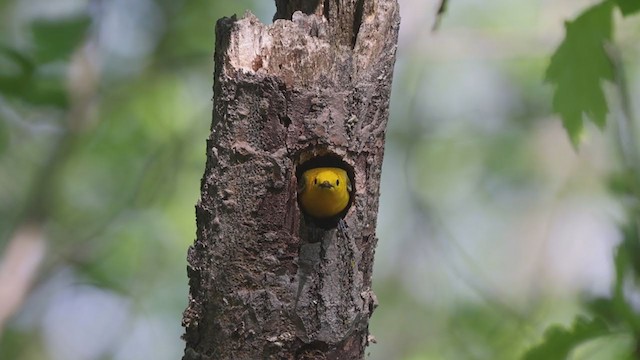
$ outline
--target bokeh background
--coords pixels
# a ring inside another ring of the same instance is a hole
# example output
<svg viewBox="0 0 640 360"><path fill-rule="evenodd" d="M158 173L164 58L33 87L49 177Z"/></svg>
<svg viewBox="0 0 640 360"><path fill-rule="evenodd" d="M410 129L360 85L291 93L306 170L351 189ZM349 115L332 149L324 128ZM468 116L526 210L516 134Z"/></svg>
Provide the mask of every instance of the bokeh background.
<svg viewBox="0 0 640 360"><path fill-rule="evenodd" d="M269 23L276 7L269 0L0 0L0 360L179 359L183 350L181 316L187 302L186 251L195 236L194 210L205 160L205 144L211 119L214 24L218 18L250 10ZM587 299L609 295L614 277L613 250L622 237L619 228L624 219L624 208L608 187L607 178L620 166L610 126L601 131L589 125L577 152L551 108L552 88L542 80L551 55L564 36L564 23L595 2L586 0L451 0L437 31L432 31L439 2L432 0L400 0L402 20L383 170L374 285L380 304L371 321L371 330L378 343L369 347L370 359L517 359L528 347L539 342L549 324L569 324L576 314L586 313ZM640 99L640 19L636 16L616 22L615 37L624 57L631 93ZM576 359L617 359L633 345L630 336L623 333L583 345L572 354Z"/></svg>

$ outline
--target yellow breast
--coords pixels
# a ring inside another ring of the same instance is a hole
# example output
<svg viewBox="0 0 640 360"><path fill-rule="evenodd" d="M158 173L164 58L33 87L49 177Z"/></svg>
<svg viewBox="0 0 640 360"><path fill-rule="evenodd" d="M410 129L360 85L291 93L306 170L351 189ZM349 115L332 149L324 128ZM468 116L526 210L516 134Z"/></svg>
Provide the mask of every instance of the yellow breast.
<svg viewBox="0 0 640 360"><path fill-rule="evenodd" d="M302 183L299 190L299 200L304 212L313 217L320 218L329 218L338 215L346 208L349 203L351 192L351 184L348 176L345 170L339 168L329 167L322 167L308 170L303 173L301 181Z"/></svg>

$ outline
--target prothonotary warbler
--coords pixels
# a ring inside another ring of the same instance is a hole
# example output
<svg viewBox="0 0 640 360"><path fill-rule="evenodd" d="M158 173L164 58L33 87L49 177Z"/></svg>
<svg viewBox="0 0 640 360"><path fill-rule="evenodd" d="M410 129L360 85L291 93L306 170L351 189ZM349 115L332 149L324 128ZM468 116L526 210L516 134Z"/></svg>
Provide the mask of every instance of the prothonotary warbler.
<svg viewBox="0 0 640 360"><path fill-rule="evenodd" d="M310 169L304 172L298 188L300 204L305 213L315 218L322 219L327 219L340 214L348 206L352 190L352 186L347 172L343 169L335 167L320 167Z"/></svg>

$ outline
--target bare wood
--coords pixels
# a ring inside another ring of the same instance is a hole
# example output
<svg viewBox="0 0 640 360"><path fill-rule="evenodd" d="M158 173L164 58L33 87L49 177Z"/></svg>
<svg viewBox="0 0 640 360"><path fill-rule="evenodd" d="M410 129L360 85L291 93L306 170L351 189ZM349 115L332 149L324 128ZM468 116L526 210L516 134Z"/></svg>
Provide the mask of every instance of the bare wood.
<svg viewBox="0 0 640 360"><path fill-rule="evenodd" d="M186 348L184 359L362 359L369 339L368 321L377 303L371 287L380 175L399 22L397 0L276 1L278 9L274 25L263 25L249 12L242 19L224 18L218 22L215 60L213 124L207 146L207 162L201 190L201 199L196 207L198 231L196 241L189 251L190 300L184 316ZM311 158L328 154L339 157L353 170L355 185L354 202L345 217L346 231L320 230L308 223L298 208L296 189L296 170L298 165Z"/></svg>

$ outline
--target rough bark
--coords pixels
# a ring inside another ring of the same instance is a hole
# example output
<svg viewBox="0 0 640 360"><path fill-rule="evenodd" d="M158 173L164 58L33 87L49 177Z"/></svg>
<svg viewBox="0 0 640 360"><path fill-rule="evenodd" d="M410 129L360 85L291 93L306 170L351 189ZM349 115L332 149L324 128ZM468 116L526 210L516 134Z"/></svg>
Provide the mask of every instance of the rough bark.
<svg viewBox="0 0 640 360"><path fill-rule="evenodd" d="M226 18L219 20L216 27L213 122L207 145L207 163L201 186L201 198L196 207L197 239L188 252L190 296L183 320L186 344L184 359L362 359L369 340L368 321L377 303L371 287L380 176L392 76L399 23L397 0L276 1L278 8L273 25L263 25L249 12L242 19ZM349 170L356 187L352 204L344 218L345 230L318 228L302 214L297 202L297 176L302 168L318 158L338 162Z"/></svg>

